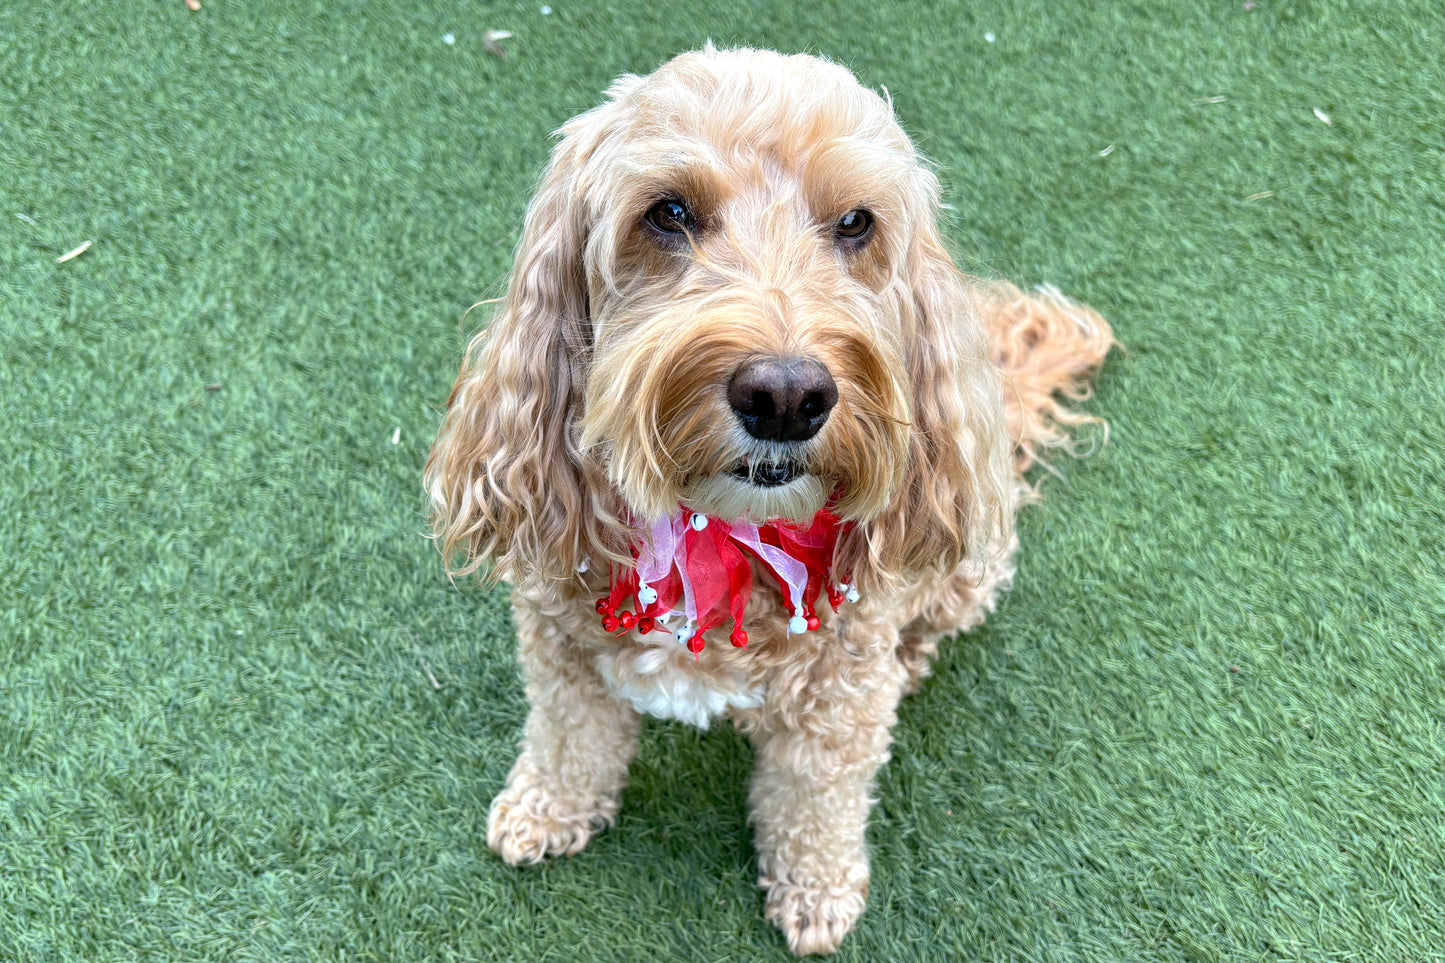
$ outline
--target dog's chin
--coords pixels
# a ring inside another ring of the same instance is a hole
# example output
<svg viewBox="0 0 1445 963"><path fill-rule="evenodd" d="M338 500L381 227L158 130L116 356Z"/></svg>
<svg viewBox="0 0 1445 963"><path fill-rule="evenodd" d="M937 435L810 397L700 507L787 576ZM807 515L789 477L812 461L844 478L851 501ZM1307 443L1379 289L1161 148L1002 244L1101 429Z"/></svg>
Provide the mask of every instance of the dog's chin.
<svg viewBox="0 0 1445 963"><path fill-rule="evenodd" d="M726 520L747 520L757 523L782 519L806 526L826 504L830 493L829 486L818 476L802 472L768 476L757 473L750 479L745 472L714 475L693 480L683 493L683 502L692 510Z"/></svg>

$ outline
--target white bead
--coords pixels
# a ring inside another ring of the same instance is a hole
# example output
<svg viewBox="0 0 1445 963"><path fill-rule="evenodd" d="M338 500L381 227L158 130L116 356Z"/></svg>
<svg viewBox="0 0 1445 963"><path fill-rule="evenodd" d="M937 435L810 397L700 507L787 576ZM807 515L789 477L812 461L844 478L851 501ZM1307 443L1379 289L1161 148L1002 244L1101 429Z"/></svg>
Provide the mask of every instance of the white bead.
<svg viewBox="0 0 1445 963"><path fill-rule="evenodd" d="M637 591L637 600L640 605L644 607L649 606L656 602L658 595L655 589L645 585Z"/></svg>
<svg viewBox="0 0 1445 963"><path fill-rule="evenodd" d="M585 573L589 570L590 562L588 558L583 558L575 570L579 573Z"/></svg>
<svg viewBox="0 0 1445 963"><path fill-rule="evenodd" d="M850 584L845 595L846 600L851 603L856 603L860 600L861 596L858 590Z"/></svg>
<svg viewBox="0 0 1445 963"><path fill-rule="evenodd" d="M790 633L797 634L801 634L806 632L808 627L806 618L800 615L795 615L789 621L788 625Z"/></svg>
<svg viewBox="0 0 1445 963"><path fill-rule="evenodd" d="M692 513L689 520L690 527L695 531L702 531L707 527L708 521L706 516L701 513Z"/></svg>

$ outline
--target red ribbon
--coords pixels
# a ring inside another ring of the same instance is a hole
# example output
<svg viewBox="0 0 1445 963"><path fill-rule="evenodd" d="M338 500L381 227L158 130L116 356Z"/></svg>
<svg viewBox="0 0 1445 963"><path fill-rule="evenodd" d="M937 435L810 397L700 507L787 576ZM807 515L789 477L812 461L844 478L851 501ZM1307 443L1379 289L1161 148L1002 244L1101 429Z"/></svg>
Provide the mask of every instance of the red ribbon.
<svg viewBox="0 0 1445 963"><path fill-rule="evenodd" d="M596 602L604 630L612 633L636 628L643 633L652 631L658 620L683 609L690 594L696 616L695 623L686 627L680 635L695 656L704 646L704 633L730 620L735 624L731 637L732 645L746 647L747 635L741 626L753 589L753 560L758 561L777 585L790 616L803 615L809 629L817 629L816 602L826 585L829 603L836 612L845 595L830 580L831 564L838 537L852 526L824 508L805 529L781 520L758 525L758 542L778 549L805 566L807 575L801 594L802 613L795 612L790 584L753 547L735 538L731 524L711 517L701 529L688 524L672 564L664 577L649 586L657 597L645 605L637 596L641 588L635 566L612 569L608 596ZM621 607L630 600L637 600L635 612ZM684 510L684 520L697 517Z"/></svg>

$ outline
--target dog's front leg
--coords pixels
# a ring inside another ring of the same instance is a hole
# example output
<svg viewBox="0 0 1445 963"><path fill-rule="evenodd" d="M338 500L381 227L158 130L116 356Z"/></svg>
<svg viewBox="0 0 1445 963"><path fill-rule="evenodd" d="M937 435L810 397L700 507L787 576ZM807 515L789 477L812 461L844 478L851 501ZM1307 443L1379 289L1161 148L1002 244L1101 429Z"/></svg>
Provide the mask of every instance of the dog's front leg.
<svg viewBox="0 0 1445 963"><path fill-rule="evenodd" d="M508 864L536 863L549 855L572 855L584 848L593 833L613 823L637 743L639 716L630 706L615 699L606 690L582 647L567 637L565 611L557 612L519 595L514 598L514 620L518 634L521 664L530 708L520 754L490 810L486 842Z"/></svg>
<svg viewBox="0 0 1445 963"><path fill-rule="evenodd" d="M785 934L790 950L799 955L834 952L863 911L869 884L865 834L875 772L889 757L891 736L904 675L894 654L898 639L896 626L841 619L821 632L815 657L770 679L767 700L750 735L756 750L756 766L750 797L762 888L767 888L766 915Z"/></svg>

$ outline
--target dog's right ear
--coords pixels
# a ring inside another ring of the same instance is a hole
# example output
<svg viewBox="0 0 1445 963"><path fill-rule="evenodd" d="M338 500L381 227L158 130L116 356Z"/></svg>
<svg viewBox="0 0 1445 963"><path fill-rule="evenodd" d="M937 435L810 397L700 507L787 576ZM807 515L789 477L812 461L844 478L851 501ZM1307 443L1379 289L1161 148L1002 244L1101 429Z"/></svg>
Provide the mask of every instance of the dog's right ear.
<svg viewBox="0 0 1445 963"><path fill-rule="evenodd" d="M433 530L452 574L470 573L490 561L489 579L514 582L571 579L593 550L605 555L602 517L608 513L595 502L588 469L577 448L573 422L582 402L591 351L591 331L583 254L588 232L586 205L579 176L596 147L602 122L600 109L568 123L530 204L504 298L490 325L471 339L424 473L431 502Z"/></svg>

